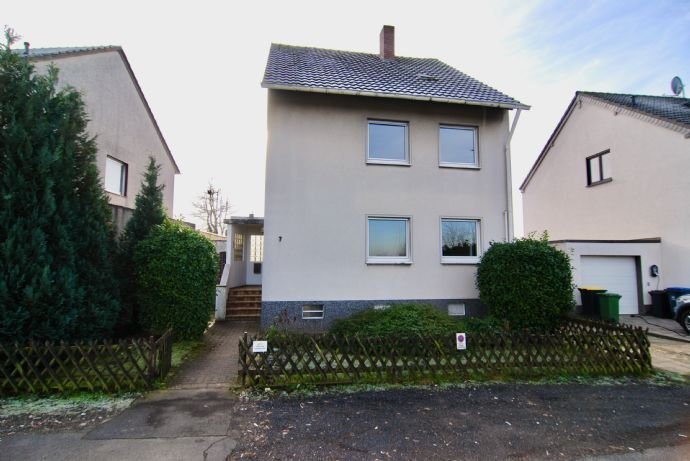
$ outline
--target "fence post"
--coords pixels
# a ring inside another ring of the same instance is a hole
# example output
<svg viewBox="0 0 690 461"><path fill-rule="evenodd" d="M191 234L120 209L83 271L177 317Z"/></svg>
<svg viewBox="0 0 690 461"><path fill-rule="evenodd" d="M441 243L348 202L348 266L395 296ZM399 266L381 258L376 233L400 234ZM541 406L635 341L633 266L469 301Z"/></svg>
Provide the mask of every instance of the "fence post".
<svg viewBox="0 0 690 461"><path fill-rule="evenodd" d="M156 365L157 345L154 336L149 336L148 340L149 346L148 368L149 367L148 374L149 386L153 382L156 376Z"/></svg>
<svg viewBox="0 0 690 461"><path fill-rule="evenodd" d="M247 366L246 352L248 345L248 334L246 330L241 341L240 351L241 373L241 379L243 388L246 384Z"/></svg>

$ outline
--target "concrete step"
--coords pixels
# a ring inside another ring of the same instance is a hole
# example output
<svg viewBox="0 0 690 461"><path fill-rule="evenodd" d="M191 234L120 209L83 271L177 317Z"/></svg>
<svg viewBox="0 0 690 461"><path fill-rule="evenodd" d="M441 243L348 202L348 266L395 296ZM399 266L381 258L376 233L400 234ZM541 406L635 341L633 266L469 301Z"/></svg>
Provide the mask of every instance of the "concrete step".
<svg viewBox="0 0 690 461"><path fill-rule="evenodd" d="M255 308L260 309L261 307L261 302L230 302L226 305L226 309L229 310L239 308Z"/></svg>
<svg viewBox="0 0 690 461"><path fill-rule="evenodd" d="M226 316L251 315L259 317L261 313L261 308L234 308L234 309L230 309L226 311Z"/></svg>

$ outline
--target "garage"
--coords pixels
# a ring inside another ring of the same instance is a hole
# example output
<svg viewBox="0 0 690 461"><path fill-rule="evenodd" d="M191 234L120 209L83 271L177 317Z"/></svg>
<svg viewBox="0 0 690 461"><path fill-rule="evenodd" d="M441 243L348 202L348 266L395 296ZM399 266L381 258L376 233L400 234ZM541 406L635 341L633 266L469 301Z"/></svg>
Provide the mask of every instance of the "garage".
<svg viewBox="0 0 690 461"><path fill-rule="evenodd" d="M605 288L610 292L620 294L620 314L639 314L638 301L638 279L636 258L631 256L590 256L582 255L580 262L580 285L585 286L599 286Z"/></svg>

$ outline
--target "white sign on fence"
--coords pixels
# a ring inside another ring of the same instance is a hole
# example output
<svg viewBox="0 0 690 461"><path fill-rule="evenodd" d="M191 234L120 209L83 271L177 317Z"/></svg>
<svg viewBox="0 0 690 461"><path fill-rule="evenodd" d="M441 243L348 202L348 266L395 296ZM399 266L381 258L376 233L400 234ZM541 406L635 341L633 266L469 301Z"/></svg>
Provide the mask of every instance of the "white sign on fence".
<svg viewBox="0 0 690 461"><path fill-rule="evenodd" d="M456 333L456 338L457 350L465 350L467 347L467 340L466 333Z"/></svg>
<svg viewBox="0 0 690 461"><path fill-rule="evenodd" d="M267 352L267 341L253 341L252 346L252 352L255 353L263 353Z"/></svg>

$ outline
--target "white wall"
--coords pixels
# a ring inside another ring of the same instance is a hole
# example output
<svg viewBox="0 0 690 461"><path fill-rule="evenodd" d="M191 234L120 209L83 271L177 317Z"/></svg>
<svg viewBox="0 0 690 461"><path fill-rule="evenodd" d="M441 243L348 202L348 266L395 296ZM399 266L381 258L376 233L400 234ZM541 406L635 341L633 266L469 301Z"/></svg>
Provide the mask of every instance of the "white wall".
<svg viewBox="0 0 690 461"><path fill-rule="evenodd" d="M481 218L481 245L485 250L491 242L505 239L504 213L506 202L504 148L508 133L508 115L504 110L457 105L269 90L263 301L477 298L474 283L476 265L440 265L440 216ZM366 218L368 214L411 216L412 265L366 265ZM408 121L411 166L366 165L367 118ZM472 124L478 126L480 170L438 168L438 138L440 123Z"/></svg>
<svg viewBox="0 0 690 461"><path fill-rule="evenodd" d="M151 154L162 166L159 178L159 182L165 185L163 202L170 216L173 212L173 201L175 168L164 148L123 61L117 50L91 54L69 55L45 61L33 62L38 72L45 72L52 61L59 70L59 86L71 85L82 93L90 121L88 127L90 134L97 136L98 151L97 162L102 178L105 172L106 156L111 156L128 164L128 182L126 197L107 192L111 204L127 207L131 209L135 208L135 198L139 191L141 182L148 163L148 158Z"/></svg>
<svg viewBox="0 0 690 461"><path fill-rule="evenodd" d="M576 105L567 123L523 193L524 232L548 230L550 239L611 239L622 240L661 237L661 288L675 285L690 286L690 209L687 205L690 192L690 139L685 138L683 132L675 131L630 111L618 110L590 98L580 96L582 103ZM586 171L585 158L610 148L612 182L586 188Z"/></svg>

